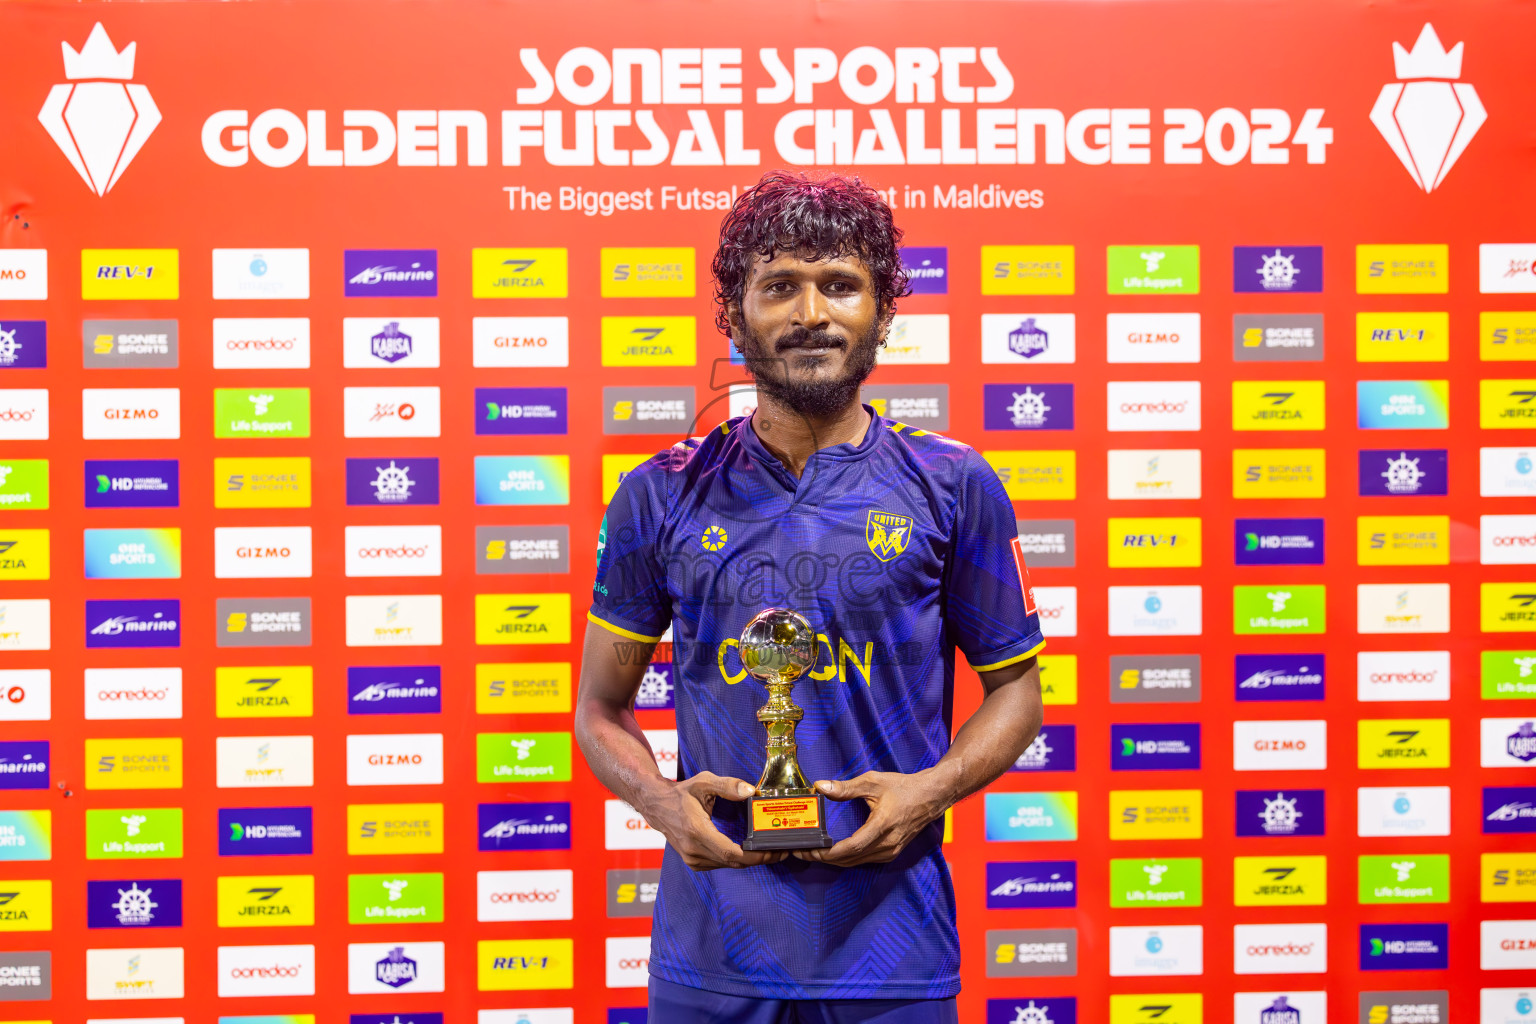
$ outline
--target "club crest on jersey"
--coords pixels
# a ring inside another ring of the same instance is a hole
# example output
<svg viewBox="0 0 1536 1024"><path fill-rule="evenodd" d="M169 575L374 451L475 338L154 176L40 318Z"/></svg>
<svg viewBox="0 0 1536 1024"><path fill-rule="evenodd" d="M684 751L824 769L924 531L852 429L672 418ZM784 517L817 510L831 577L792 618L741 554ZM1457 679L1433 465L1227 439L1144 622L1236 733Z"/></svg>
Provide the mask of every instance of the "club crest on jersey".
<svg viewBox="0 0 1536 1024"><path fill-rule="evenodd" d="M889 561L903 553L910 543L913 521L912 517L880 511L871 510L867 512L866 527L866 543L872 553L883 562Z"/></svg>

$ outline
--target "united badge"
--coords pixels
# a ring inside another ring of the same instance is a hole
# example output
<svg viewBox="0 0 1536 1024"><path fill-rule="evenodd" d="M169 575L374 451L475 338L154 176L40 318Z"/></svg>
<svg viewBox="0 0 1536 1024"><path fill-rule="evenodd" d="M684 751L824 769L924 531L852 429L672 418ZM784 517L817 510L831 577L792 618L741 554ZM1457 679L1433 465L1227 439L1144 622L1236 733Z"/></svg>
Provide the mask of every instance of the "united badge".
<svg viewBox="0 0 1536 1024"><path fill-rule="evenodd" d="M867 512L866 527L866 543L871 552L882 562L889 561L903 553L907 548L911 540L913 521L912 517L880 511L871 510Z"/></svg>

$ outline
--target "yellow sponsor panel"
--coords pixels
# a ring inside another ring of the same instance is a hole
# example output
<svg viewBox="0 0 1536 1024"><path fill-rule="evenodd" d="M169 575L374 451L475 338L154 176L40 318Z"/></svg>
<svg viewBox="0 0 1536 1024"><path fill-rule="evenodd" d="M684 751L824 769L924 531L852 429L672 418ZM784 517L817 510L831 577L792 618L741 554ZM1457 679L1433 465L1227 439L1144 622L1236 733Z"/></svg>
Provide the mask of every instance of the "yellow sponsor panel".
<svg viewBox="0 0 1536 1024"><path fill-rule="evenodd" d="M1075 290L1075 250L1073 245L984 245L981 249L981 291L983 295L1072 295Z"/></svg>
<svg viewBox="0 0 1536 1024"><path fill-rule="evenodd" d="M1523 429L1536 428L1536 379L1495 379L1479 381L1479 395L1480 425L1483 429Z"/></svg>
<svg viewBox="0 0 1536 1024"><path fill-rule="evenodd" d="M478 594L475 599L475 632L477 644L564 644L570 642L571 628L570 593Z"/></svg>
<svg viewBox="0 0 1536 1024"><path fill-rule="evenodd" d="M472 252L472 295L476 298L565 298L568 294L568 265L567 250L563 248L474 248Z"/></svg>
<svg viewBox="0 0 1536 1024"><path fill-rule="evenodd" d="M1523 361L1536 360L1536 311L1484 311L1479 314L1479 358L1484 361Z"/></svg>
<svg viewBox="0 0 1536 1024"><path fill-rule="evenodd" d="M1480 628L1482 632L1523 632L1536 631L1536 582L1485 582L1480 585Z"/></svg>
<svg viewBox="0 0 1536 1024"><path fill-rule="evenodd" d="M693 247L603 247L600 252L600 271L601 295L606 298L693 297L696 293L696 253Z"/></svg>
<svg viewBox="0 0 1536 1024"><path fill-rule="evenodd" d="M1356 314L1356 359L1360 362L1444 362L1449 360L1449 314L1445 312L1362 312Z"/></svg>
<svg viewBox="0 0 1536 1024"><path fill-rule="evenodd" d="M147 300L163 299L172 300L179 298L179 251L175 249L82 249L81 254L82 299L98 299Z"/></svg>
<svg viewBox="0 0 1536 1024"><path fill-rule="evenodd" d="M1076 705L1078 701L1078 659L1076 654L1057 655L1040 654L1037 659L1041 682L1042 697L1044 705Z"/></svg>
<svg viewBox="0 0 1536 1024"><path fill-rule="evenodd" d="M45 880L0 880L0 932L47 931L52 929L52 881Z"/></svg>
<svg viewBox="0 0 1536 1024"><path fill-rule="evenodd" d="M943 834L941 842L945 844L952 842L953 836L953 810L950 808L944 812L944 823Z"/></svg>
<svg viewBox="0 0 1536 1024"><path fill-rule="evenodd" d="M623 480L631 471L651 458L654 453L644 453L636 454L620 453L618 454L603 454L602 459L602 476L603 500L605 504L611 501Z"/></svg>
<svg viewBox="0 0 1536 1024"><path fill-rule="evenodd" d="M1234 857L1234 906L1303 906L1324 905L1327 901L1327 866L1325 855L1293 856Z"/></svg>
<svg viewBox="0 0 1536 1024"><path fill-rule="evenodd" d="M84 740L86 789L116 790L135 789L180 789L183 783L182 739L178 737L161 738L126 738L88 739Z"/></svg>
<svg viewBox="0 0 1536 1024"><path fill-rule="evenodd" d="M1448 290L1448 246L1443 244L1362 244L1356 246L1356 266L1357 294L1446 294Z"/></svg>
<svg viewBox="0 0 1536 1024"><path fill-rule="evenodd" d="M1159 517L1155 518L1110 518L1108 532L1108 565L1112 568L1144 568L1200 567L1202 551L1202 520L1198 517Z"/></svg>
<svg viewBox="0 0 1536 1024"><path fill-rule="evenodd" d="M1110 994L1110 1024L1203 1024L1203 996L1198 993L1183 993L1177 994L1154 993L1150 994Z"/></svg>
<svg viewBox="0 0 1536 1024"><path fill-rule="evenodd" d="M1233 453L1233 497L1238 499L1253 498L1321 498L1326 496L1326 453L1324 449L1278 449L1235 449Z"/></svg>
<svg viewBox="0 0 1536 1024"><path fill-rule="evenodd" d="M1203 831L1203 790L1122 790L1109 793L1109 830L1111 840L1156 839L1200 839Z"/></svg>
<svg viewBox="0 0 1536 1024"><path fill-rule="evenodd" d="M1357 722L1358 767L1362 769L1393 768L1445 768L1450 766L1450 732L1448 719L1365 719Z"/></svg>
<svg viewBox="0 0 1536 1024"><path fill-rule="evenodd" d="M312 499L312 465L309 457L233 458L214 458L214 507L219 508L310 508Z"/></svg>
<svg viewBox="0 0 1536 1024"><path fill-rule="evenodd" d="M1076 450L994 450L981 453L997 474L1008 496L1014 500L1070 500L1076 498Z"/></svg>
<svg viewBox="0 0 1536 1024"><path fill-rule="evenodd" d="M1234 381L1232 385L1232 426L1235 431L1320 430L1325 429L1325 385L1324 381L1281 380L1277 381Z"/></svg>
<svg viewBox="0 0 1536 1024"><path fill-rule="evenodd" d="M217 923L219 927L309 926L315 923L315 884L313 875L255 875L221 877L217 879Z"/></svg>
<svg viewBox="0 0 1536 1024"><path fill-rule="evenodd" d="M313 715L313 666L222 666L215 669L215 700L216 716L222 718L261 717L309 717Z"/></svg>
<svg viewBox="0 0 1536 1024"><path fill-rule="evenodd" d="M352 855L442 853L444 848L443 807L442 803L419 803L415 804L348 804L347 809L347 854Z"/></svg>
<svg viewBox="0 0 1536 1024"><path fill-rule="evenodd" d="M1359 516L1357 520L1357 562L1361 565L1449 565L1449 516Z"/></svg>
<svg viewBox="0 0 1536 1024"><path fill-rule="evenodd" d="M1481 901L1485 903L1522 902L1536 902L1536 853L1482 853L1481 857L1480 872Z"/></svg>
<svg viewBox="0 0 1536 1024"><path fill-rule="evenodd" d="M697 322L694 316L606 316L601 318L601 365L614 367L691 366L696 365L696 344Z"/></svg>
<svg viewBox="0 0 1536 1024"><path fill-rule="evenodd" d="M0 529L0 581L25 580L46 580L50 578L50 534L48 529Z"/></svg>
<svg viewBox="0 0 1536 1024"><path fill-rule="evenodd" d="M532 662L528 663L485 663L476 665L476 681L475 700L477 714L568 713L572 706L572 671L570 662Z"/></svg>
<svg viewBox="0 0 1536 1024"><path fill-rule="evenodd" d="M569 989L573 987L573 940L566 938L543 939L481 940L477 943L477 988L481 991L534 990Z"/></svg>

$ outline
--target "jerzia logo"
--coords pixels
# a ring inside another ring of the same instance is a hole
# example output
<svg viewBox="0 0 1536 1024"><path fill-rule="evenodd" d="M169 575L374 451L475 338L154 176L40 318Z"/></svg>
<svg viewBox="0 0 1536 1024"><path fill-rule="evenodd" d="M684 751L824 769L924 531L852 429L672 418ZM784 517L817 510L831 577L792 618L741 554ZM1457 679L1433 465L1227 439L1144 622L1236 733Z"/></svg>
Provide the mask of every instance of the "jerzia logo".
<svg viewBox="0 0 1536 1024"><path fill-rule="evenodd" d="M97 23L79 52L64 41L62 48L66 82L54 85L37 117L87 185L100 197L112 189L162 118L146 86L133 82L136 43L130 43L118 52L101 23Z"/></svg>
<svg viewBox="0 0 1536 1024"><path fill-rule="evenodd" d="M1429 193L1439 186L1488 116L1472 84L1455 81L1461 77L1463 42L1446 51L1431 24L1425 24L1411 52L1395 41L1392 45L1397 82L1384 85L1369 117L1419 187Z"/></svg>

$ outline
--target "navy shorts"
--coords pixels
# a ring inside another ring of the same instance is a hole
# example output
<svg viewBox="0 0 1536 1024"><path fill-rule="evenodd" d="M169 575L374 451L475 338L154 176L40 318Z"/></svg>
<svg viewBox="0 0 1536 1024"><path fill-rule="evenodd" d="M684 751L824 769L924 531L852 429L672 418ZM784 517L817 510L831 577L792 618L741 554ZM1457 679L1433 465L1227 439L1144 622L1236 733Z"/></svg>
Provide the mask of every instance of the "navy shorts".
<svg viewBox="0 0 1536 1024"><path fill-rule="evenodd" d="M959 1024L956 999L857 999L801 1000L763 999L728 995L676 984L652 976L649 981L649 1001L647 1019L652 1024Z"/></svg>

